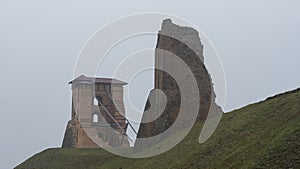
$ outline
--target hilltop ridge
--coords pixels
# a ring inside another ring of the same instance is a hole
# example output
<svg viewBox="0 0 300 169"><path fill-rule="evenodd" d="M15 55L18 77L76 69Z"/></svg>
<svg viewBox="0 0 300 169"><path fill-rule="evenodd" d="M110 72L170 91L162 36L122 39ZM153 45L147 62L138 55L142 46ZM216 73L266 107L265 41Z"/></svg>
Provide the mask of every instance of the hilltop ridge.
<svg viewBox="0 0 300 169"><path fill-rule="evenodd" d="M186 138L178 145L169 151L158 156L142 159L132 159L116 156L101 149L75 149L71 148L63 149L49 149L35 155L23 163L16 167L16 169L27 169L31 168L40 169L78 169L87 168L91 169L110 168L300 168L300 106L299 102L300 98L300 89L296 89L291 91L267 98L266 100L246 106L240 109L224 114L218 128L209 140L202 144L197 142L200 131L199 129L203 124L203 122L198 122Z"/></svg>

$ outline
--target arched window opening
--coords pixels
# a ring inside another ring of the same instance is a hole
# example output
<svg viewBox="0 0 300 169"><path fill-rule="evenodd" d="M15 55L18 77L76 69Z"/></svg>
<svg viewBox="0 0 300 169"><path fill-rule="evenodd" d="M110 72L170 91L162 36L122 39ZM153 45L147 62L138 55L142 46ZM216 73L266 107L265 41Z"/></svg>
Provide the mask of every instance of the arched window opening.
<svg viewBox="0 0 300 169"><path fill-rule="evenodd" d="M98 105L98 101L96 97L94 99L94 104L92 105Z"/></svg>
<svg viewBox="0 0 300 169"><path fill-rule="evenodd" d="M98 119L99 121L98 117L98 116L99 115L95 114L93 116L93 123L98 123Z"/></svg>

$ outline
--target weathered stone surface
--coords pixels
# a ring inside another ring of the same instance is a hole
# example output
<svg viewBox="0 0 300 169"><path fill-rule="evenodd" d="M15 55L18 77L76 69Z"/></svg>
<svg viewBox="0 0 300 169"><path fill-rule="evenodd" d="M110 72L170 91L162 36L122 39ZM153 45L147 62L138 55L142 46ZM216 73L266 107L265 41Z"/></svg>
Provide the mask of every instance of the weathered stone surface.
<svg viewBox="0 0 300 169"><path fill-rule="evenodd" d="M199 88L200 100L200 105L198 115L198 119L206 119L210 109L218 112L222 112L221 108L215 103L215 95L212 83L211 78L204 64L203 50L203 46L201 43L198 32L194 29L189 27L182 27L174 24L168 19L163 21L161 30L158 35L158 39L156 49L163 50L170 52L180 58L191 70ZM161 116L154 121L146 123L141 123L137 138L147 138L155 136L167 130L173 124L177 117L180 107L181 100L180 99L181 94L178 86L174 78L169 74L157 69L155 71L155 89L159 89L163 91L167 98L167 102L165 110L161 115ZM156 52L155 57L155 68L162 67L171 67L172 65L166 64L166 60L170 58L170 55L159 52ZM136 147L142 146L145 147L151 146L150 143L144 142L136 142ZM145 110L149 109L149 100ZM183 78L192 78L190 77L180 77ZM189 123L187 118L186 120L187 124ZM143 115L144 119L147 115ZM185 127L183 123L181 127ZM152 145L156 143L152 141ZM183 87L188 87L189 85Z"/></svg>
<svg viewBox="0 0 300 169"><path fill-rule="evenodd" d="M129 142L126 133L127 120L124 116L125 112L123 100L123 85L128 84L126 83L115 79L105 78L93 78L82 75L69 83L72 84L72 116L66 128L64 139L62 145L63 148L69 147L82 148L116 147L129 147Z"/></svg>
<svg viewBox="0 0 300 169"><path fill-rule="evenodd" d="M76 143L75 129L75 125L73 125L71 121L72 120L68 121L68 123L66 127L64 138L62 145L62 147L66 148L70 148L75 147Z"/></svg>

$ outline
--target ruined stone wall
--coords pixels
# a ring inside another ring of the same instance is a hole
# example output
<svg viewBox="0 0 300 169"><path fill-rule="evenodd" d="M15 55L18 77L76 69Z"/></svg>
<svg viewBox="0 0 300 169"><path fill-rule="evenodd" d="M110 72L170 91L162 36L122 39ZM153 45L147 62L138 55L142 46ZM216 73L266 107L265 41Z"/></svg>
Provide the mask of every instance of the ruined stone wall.
<svg viewBox="0 0 300 169"><path fill-rule="evenodd" d="M211 108L216 111L222 112L221 108L215 104L215 95L212 83L211 78L204 64L203 47L200 40L198 32L192 28L179 26L172 23L171 20L168 19L163 21L161 30L158 35L158 39L156 48L170 52L180 58L191 70L199 88L200 98L200 103L198 119L206 119L208 113ZM141 123L137 138L146 138L158 135L168 129L173 124L177 117L180 107L180 98L181 94L178 86L174 78L169 74L157 69L155 71L155 89L161 89L165 94L167 98L167 102L165 110L159 118L154 121L146 123ZM171 56L160 52L156 52L155 57L155 67L173 66L166 64L166 60ZM148 103L145 109L146 111L150 105ZM147 144L145 143L136 143L139 144ZM143 118L146 116L144 113ZM157 105L159 106L159 100Z"/></svg>
<svg viewBox="0 0 300 169"><path fill-rule="evenodd" d="M63 141L62 146L64 148L99 148L99 146L92 141L88 136L84 130L79 122L75 110L74 112L74 108L72 108L72 118L67 124Z"/></svg>

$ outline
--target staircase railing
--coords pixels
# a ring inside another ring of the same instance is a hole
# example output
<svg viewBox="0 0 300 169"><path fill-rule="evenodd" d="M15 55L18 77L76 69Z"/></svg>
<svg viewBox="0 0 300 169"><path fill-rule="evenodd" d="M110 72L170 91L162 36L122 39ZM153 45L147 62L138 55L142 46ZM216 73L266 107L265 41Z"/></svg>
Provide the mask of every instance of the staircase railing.
<svg viewBox="0 0 300 169"><path fill-rule="evenodd" d="M105 112L105 113L109 115L109 116L121 131L122 136L123 135L125 135L126 135L131 143L134 143L132 139L129 137L128 136L126 132L127 131L123 129L123 128L117 121L114 117L105 107L98 99L98 102ZM136 134L137 134L133 127L132 126L129 122L128 119L121 114L127 122L126 126L128 124L129 124L135 133ZM123 137L121 141L121 145L123 143L124 137L124 136ZM112 98L109 96L111 100L112 100L115 105L116 105Z"/></svg>
<svg viewBox="0 0 300 169"><path fill-rule="evenodd" d="M130 122L123 114L126 114L123 112L121 112L120 115L123 116L127 123L126 126L126 130L129 124L130 127L137 136L137 132L136 131ZM118 103L117 105L111 96L110 94L109 97L113 103L116 107L118 111L122 110L118 107Z"/></svg>

